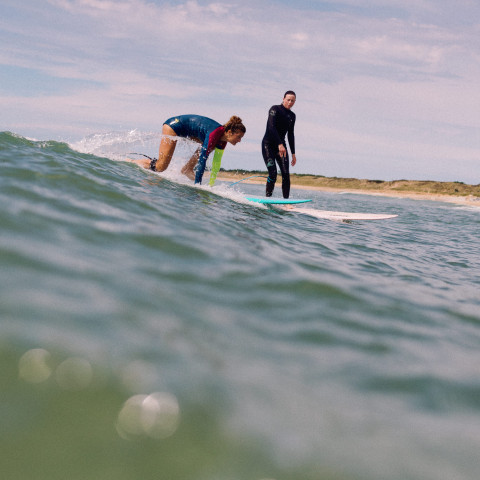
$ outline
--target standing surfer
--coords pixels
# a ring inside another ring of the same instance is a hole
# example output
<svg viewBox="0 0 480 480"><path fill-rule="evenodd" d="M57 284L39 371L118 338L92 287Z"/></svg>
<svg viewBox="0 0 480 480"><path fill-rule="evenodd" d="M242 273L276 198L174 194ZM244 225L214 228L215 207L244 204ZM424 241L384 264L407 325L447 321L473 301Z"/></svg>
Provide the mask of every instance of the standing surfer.
<svg viewBox="0 0 480 480"><path fill-rule="evenodd" d="M296 164L294 128L296 116L291 110L296 100L296 94L292 91L287 91L284 95L282 103L271 107L269 111L267 122L266 131L262 141L262 154L268 170L268 176L266 186L266 196L271 198L277 177L277 168L276 163L278 163L282 176L282 192L284 198L289 198L290 186L289 159L285 141L286 134L292 156L291 164L293 168Z"/></svg>
<svg viewBox="0 0 480 480"><path fill-rule="evenodd" d="M171 161L176 145L177 139L171 137L181 137L193 140L201 145L180 171L196 183L201 183L207 160L210 153L215 149L210 184L212 185L219 170L222 156L227 143L234 145L240 142L246 131L241 119L237 116L232 116L227 123L223 125L207 117L196 115L181 115L167 119L164 123L162 130L163 135L160 145L158 159L149 159L131 160L141 166L161 173L167 169Z"/></svg>

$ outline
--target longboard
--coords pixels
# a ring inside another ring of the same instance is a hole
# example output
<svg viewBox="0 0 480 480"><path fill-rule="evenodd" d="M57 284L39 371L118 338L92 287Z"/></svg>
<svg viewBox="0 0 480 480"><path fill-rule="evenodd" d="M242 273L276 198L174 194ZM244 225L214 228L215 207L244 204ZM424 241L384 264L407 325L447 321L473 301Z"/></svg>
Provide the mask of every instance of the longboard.
<svg viewBox="0 0 480 480"><path fill-rule="evenodd" d="M286 199L282 198L264 197L251 197L247 196L246 199L250 201L259 203L263 204L276 205L287 205L304 203L311 202L311 199Z"/></svg>
<svg viewBox="0 0 480 480"><path fill-rule="evenodd" d="M313 201L310 199L289 199L266 197L259 197L241 196L245 200L278 208L297 213L308 215L317 218L341 221L360 220L383 220L397 217L397 215L385 214L361 213L348 212L326 211L312 208L298 207L294 205ZM193 185L189 183L173 178L169 175L161 174L158 172L149 172L160 176L165 179L174 183L206 191L225 198L238 202L240 199L232 197L229 193L223 192L215 189L215 187Z"/></svg>
<svg viewBox="0 0 480 480"><path fill-rule="evenodd" d="M394 218L399 215L394 214L362 213L350 212L328 211L310 208L294 207L283 207L284 210L307 215L320 219L324 219L341 221L364 220L382 220Z"/></svg>

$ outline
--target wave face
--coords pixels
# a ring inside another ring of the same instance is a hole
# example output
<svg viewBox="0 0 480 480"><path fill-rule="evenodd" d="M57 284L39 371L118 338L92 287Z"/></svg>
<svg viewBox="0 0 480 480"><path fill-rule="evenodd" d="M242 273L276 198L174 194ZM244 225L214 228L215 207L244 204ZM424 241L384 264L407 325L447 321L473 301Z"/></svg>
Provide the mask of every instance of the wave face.
<svg viewBox="0 0 480 480"><path fill-rule="evenodd" d="M242 194L263 195L263 186L236 184L233 195L219 195L165 178L120 160L133 151L151 154L160 137L150 134L95 135L76 145L33 141L5 132L0 134L0 281L0 387L2 391L1 462L5 478L174 479L289 479L450 480L475 479L478 472L480 393L479 377L480 307L479 209L425 201L293 190L293 197L313 197L313 207L332 210L399 214L396 219L378 222L336 223L244 203ZM173 171L188 157L188 148L179 151Z"/></svg>

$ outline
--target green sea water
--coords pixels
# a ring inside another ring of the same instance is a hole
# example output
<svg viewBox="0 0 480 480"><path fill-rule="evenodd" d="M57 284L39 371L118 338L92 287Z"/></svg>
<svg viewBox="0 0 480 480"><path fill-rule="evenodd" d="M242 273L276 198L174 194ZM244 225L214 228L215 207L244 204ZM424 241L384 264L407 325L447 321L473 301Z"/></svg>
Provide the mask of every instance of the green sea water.
<svg viewBox="0 0 480 480"><path fill-rule="evenodd" d="M117 159L104 137L78 145L30 140L4 131L0 138L0 471L7 480L84 480L164 479L175 480L475 480L480 469L480 209L427 201L292 190L292 197L311 197L315 209L398 214L397 218L383 221L343 223L321 220L241 202L241 194L263 195L263 186L238 184L230 198L169 180ZM119 151L129 152L128 134L115 141Z"/></svg>

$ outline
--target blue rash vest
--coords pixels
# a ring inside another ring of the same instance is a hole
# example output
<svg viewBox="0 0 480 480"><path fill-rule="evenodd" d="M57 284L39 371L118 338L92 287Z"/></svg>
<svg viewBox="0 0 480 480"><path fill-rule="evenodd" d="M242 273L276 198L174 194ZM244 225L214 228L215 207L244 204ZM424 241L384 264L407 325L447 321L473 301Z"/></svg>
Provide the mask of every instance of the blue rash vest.
<svg viewBox="0 0 480 480"><path fill-rule="evenodd" d="M169 119L163 122L172 128L178 136L188 138L198 139L202 144L201 150L197 165L195 168L195 183L201 183L206 166L206 162L210 153L215 149L224 150L226 146L227 142L220 140L226 129L217 122L207 117L196 115L180 115Z"/></svg>

